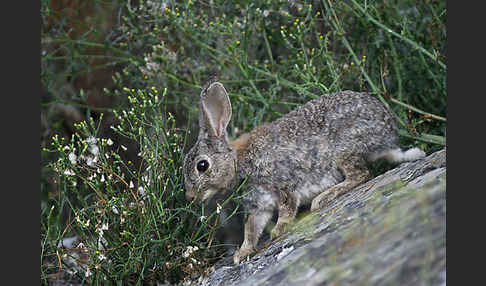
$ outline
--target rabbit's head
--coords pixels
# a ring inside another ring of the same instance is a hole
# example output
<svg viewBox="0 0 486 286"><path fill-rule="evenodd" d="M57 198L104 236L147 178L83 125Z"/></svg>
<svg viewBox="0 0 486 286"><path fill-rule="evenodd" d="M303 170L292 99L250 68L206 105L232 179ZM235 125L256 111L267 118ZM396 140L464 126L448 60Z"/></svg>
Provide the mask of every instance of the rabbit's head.
<svg viewBox="0 0 486 286"><path fill-rule="evenodd" d="M189 201L194 199L199 202L208 200L216 194L221 193L232 187L235 177L236 152L231 146L228 140L227 135L226 128L231 118L231 104L225 89L221 83L217 82L213 82L203 89L200 96L199 111L199 135L196 143L185 156L183 170L186 193L186 197Z"/></svg>

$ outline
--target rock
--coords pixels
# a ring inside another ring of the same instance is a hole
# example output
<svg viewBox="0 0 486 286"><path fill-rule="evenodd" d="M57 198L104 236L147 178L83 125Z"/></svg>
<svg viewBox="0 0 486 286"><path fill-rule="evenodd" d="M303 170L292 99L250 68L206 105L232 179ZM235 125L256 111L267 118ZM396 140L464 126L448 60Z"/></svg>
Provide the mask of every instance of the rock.
<svg viewBox="0 0 486 286"><path fill-rule="evenodd" d="M230 256L223 259L217 264L214 271L199 281L198 285L252 285L440 285L445 285L446 261L446 150L444 149L415 162L404 163L356 188L352 191L336 199L332 204L318 212L302 214L287 233L273 241L268 240L254 256L238 265L233 265Z"/></svg>

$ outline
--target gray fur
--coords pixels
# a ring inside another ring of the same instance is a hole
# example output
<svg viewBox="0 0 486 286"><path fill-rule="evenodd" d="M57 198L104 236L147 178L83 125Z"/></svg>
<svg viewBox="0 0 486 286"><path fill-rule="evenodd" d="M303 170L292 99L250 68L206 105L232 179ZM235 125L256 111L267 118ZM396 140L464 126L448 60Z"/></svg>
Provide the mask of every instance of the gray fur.
<svg viewBox="0 0 486 286"><path fill-rule="evenodd" d="M247 215L243 244L233 257L236 264L254 251L259 238L273 211L277 208L279 213L278 221L272 232L272 237L279 236L284 230L286 225L294 219L300 204L312 203L311 210L315 210L324 206L331 200L369 179L370 175L365 162L382 158L396 162L419 159L426 155L418 148L412 152L402 152L398 145L398 130L392 113L378 100L370 94L350 91L344 91L326 95L308 102L275 121L260 126L236 140L228 141L226 128L231 116L231 104L222 84L215 82L207 85L201 93L200 130L198 140L185 157L184 168L186 195L188 199L207 200L214 194L231 189L250 174L243 202ZM203 158L210 163L209 169L200 173L195 166Z"/></svg>

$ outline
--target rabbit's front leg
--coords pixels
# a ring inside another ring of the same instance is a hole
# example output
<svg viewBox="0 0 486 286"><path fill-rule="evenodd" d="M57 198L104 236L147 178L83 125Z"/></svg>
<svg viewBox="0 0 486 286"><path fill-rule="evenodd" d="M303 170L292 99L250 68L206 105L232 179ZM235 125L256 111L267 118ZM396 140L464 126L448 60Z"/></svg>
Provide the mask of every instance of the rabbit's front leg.
<svg viewBox="0 0 486 286"><path fill-rule="evenodd" d="M337 197L349 191L360 184L365 182L371 178L371 174L367 168L365 160L361 156L352 154L347 154L345 155L341 155L337 161L337 165L343 173L345 177L344 181L343 181L321 193L312 200L311 207L311 211L317 210L329 205L329 203Z"/></svg>
<svg viewBox="0 0 486 286"><path fill-rule="evenodd" d="M271 232L271 238L273 239L281 235L285 231L285 227L295 219L297 212L299 204L298 197L292 192L281 191L279 194L278 209L278 219L276 224Z"/></svg>
<svg viewBox="0 0 486 286"><path fill-rule="evenodd" d="M247 216L247 220L245 224L244 231L244 240L241 246L235 253L233 257L234 264L239 264L243 259L254 252L256 248L258 240L264 229L266 225L272 216L272 212L265 210L258 210L252 213Z"/></svg>

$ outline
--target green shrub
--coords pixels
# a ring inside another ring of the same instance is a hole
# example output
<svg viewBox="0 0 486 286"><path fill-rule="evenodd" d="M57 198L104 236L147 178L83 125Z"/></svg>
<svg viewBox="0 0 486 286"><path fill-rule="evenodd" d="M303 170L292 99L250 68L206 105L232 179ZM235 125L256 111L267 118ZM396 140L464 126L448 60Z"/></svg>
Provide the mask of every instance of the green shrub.
<svg viewBox="0 0 486 286"><path fill-rule="evenodd" d="M43 169L41 213L41 280L46 282L49 275L61 269L73 269L67 262L67 255L82 266L77 276L95 284L148 283L165 280L175 283L205 274L223 250L215 238L217 214L187 203L184 198L181 169L184 149L188 148L196 138L198 96L202 85L212 76L217 76L227 89L232 102L233 118L228 129L231 136L236 136L284 114L296 106L320 95L346 89L367 91L380 98L397 116L404 147L417 145L429 153L445 146L446 71L445 44L445 1L321 1L139 1L137 5L122 1L112 1L119 10L119 21L101 44L83 34L79 39L70 39L62 17L54 18L48 1L42 1L41 12L43 21L52 20L56 25L43 28L41 82L51 97L41 108L47 108L58 101L82 109L89 119L76 125L76 132L54 135L41 154L54 173L56 192L52 194L47 186L49 172ZM94 69L84 62L90 55L86 47L105 49L105 66L120 67L113 74L113 87L105 89L106 97L117 99L114 107L96 109L89 105L84 90L77 90L69 97L60 95L57 82L61 76L67 83ZM108 114L115 116L118 122L111 131L135 143L137 150L127 150L101 130L103 119ZM62 239L76 234L83 243L77 252L57 246ZM63 126L54 117L47 117L54 134ZM133 163L123 155L134 151L141 163ZM239 192L235 192L224 204L237 199ZM55 56L59 50L66 51L64 57ZM79 253L90 258L84 261Z"/></svg>
<svg viewBox="0 0 486 286"><path fill-rule="evenodd" d="M146 280L167 280L173 282L184 278L183 274L204 273L210 265L211 258L220 254L220 249L210 247L214 237L216 220L219 212L207 213L204 208L186 203L182 182L182 149L187 132L176 128L174 116L166 111L166 90L161 93L154 87L149 91L124 90L129 102L129 107L120 114L114 111L121 124L111 127L122 135L138 142L143 165L134 170L132 161L124 162L119 154L129 150L123 145L113 150L114 142L109 138L97 137L99 128L93 119L76 125L78 131L68 143L66 139L54 135L51 149L44 151L57 153L59 159L49 165L58 173L57 180L61 189L58 200L73 211L66 230L53 229L56 207L51 208L48 221L43 226L46 233L44 244L45 250L51 250L68 233L77 235L82 244L78 249L89 257L79 270L94 284L119 281L133 283ZM69 250L59 248L54 251L60 256L69 256L76 260L80 257ZM235 194L219 205L223 209L230 200L235 199Z"/></svg>

